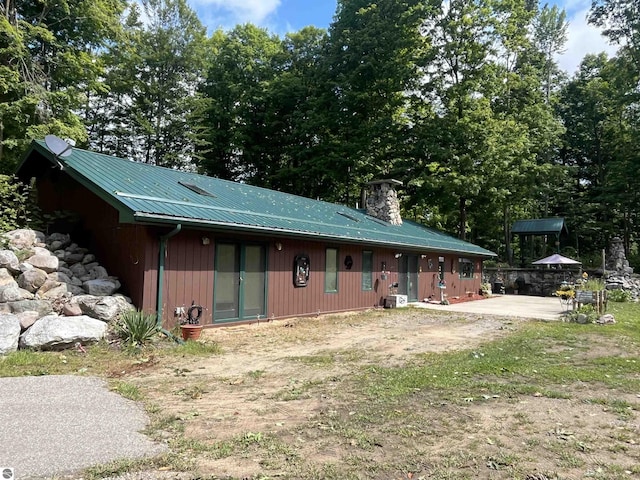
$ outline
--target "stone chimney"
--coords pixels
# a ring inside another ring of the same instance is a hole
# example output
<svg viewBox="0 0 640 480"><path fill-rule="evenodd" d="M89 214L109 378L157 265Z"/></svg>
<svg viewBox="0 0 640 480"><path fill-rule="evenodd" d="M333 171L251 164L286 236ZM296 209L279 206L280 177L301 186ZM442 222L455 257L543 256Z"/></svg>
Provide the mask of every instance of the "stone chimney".
<svg viewBox="0 0 640 480"><path fill-rule="evenodd" d="M402 185L401 181L390 179L368 182L367 184L369 187L367 194L365 205L366 205L366 214L387 222L393 225L402 225L402 220L400 214L400 206L394 186Z"/></svg>

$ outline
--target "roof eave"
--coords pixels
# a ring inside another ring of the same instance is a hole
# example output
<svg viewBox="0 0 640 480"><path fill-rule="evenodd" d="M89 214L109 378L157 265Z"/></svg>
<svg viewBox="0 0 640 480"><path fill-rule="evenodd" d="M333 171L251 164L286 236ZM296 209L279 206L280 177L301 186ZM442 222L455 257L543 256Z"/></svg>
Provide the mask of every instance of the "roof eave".
<svg viewBox="0 0 640 480"><path fill-rule="evenodd" d="M64 160L64 158L58 158L48 149L37 142L33 141L27 153L16 170L16 175L20 178L20 172L29 160L32 154L36 152L40 154L50 162L53 166L61 166L62 170L81 185L86 188L118 211L119 217L121 223L132 223L133 219L134 211L121 202L113 195L90 181L83 175L77 172L68 164Z"/></svg>
<svg viewBox="0 0 640 480"><path fill-rule="evenodd" d="M339 242L380 246L395 248L408 248L418 250L427 250L436 253L451 253L472 255L478 257L488 258L497 257L495 253L483 249L479 252L469 249L445 249L412 243L400 242L387 242L370 239L359 239L347 236L331 235L314 232L307 232L290 229L275 229L271 227L263 227L252 225L246 225L230 223L160 215L141 212L134 212L133 219L135 223L150 224L179 224L211 230L237 231L247 233L257 233L262 234L267 233L273 236L291 237L309 239L320 239Z"/></svg>

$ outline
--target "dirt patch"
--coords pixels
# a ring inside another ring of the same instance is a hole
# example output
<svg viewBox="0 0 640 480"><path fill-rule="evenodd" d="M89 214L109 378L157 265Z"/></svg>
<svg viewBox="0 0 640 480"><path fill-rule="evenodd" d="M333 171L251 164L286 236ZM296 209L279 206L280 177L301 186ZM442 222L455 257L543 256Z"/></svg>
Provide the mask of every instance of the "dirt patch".
<svg viewBox="0 0 640 480"><path fill-rule="evenodd" d="M417 391L413 400L376 424L377 406L350 402L355 395L348 380L369 368L403 365L419 354L443 352L471 348L508 334L525 321L489 316L440 314L423 310L408 309L269 322L204 331L202 341L219 343L223 350L222 355L156 365L147 370L134 373L130 380L140 387L148 401L161 407L162 415L179 417L184 427L183 439L204 446L196 459L198 474L220 477L251 478L261 475L289 478L388 478L391 471L398 478L561 478L553 472L562 472L562 478L580 478L593 469L593 478L628 478L628 474L640 475L632 466L640 463L640 426L604 404L584 401L609 394L591 389L568 400L531 396L512 398L489 395L459 405L443 402ZM619 465L620 477L597 471L598 465ZM626 401L634 402L634 395L627 395Z"/></svg>

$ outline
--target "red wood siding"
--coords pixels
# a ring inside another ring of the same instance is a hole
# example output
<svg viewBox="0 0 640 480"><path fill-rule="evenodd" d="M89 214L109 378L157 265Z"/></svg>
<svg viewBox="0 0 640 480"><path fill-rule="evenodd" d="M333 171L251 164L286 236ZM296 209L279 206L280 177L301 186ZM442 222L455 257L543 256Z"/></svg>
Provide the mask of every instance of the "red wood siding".
<svg viewBox="0 0 640 480"><path fill-rule="evenodd" d="M177 320L174 314L176 307L184 307L186 311L193 302L203 307L201 323L206 325L211 323L213 310L214 246L212 241L209 245L203 245L202 236L210 238L209 234L192 231L183 231L167 240L167 253L165 263L163 300L164 324L170 327L176 324Z"/></svg>

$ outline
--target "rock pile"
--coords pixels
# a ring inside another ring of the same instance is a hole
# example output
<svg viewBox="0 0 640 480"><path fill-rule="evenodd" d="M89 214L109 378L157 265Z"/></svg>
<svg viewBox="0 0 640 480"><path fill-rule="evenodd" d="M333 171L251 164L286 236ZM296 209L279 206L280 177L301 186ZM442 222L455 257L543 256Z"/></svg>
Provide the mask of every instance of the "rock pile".
<svg viewBox="0 0 640 480"><path fill-rule="evenodd" d="M619 237L614 237L611 241L606 263L607 272L606 279L606 290L612 290L621 289L630 292L633 299L636 300L640 297L640 277L633 273L633 268L629 266L629 262L626 258L623 242Z"/></svg>
<svg viewBox="0 0 640 480"><path fill-rule="evenodd" d="M117 318L122 312L134 309L129 299L116 293L121 285L117 278L109 275L105 268L100 265L93 254L73 243L67 234L54 233L48 236L34 230L20 229L2 235L8 247L0 250L0 355L21 348L58 349L99 340L105 336L108 323Z"/></svg>

